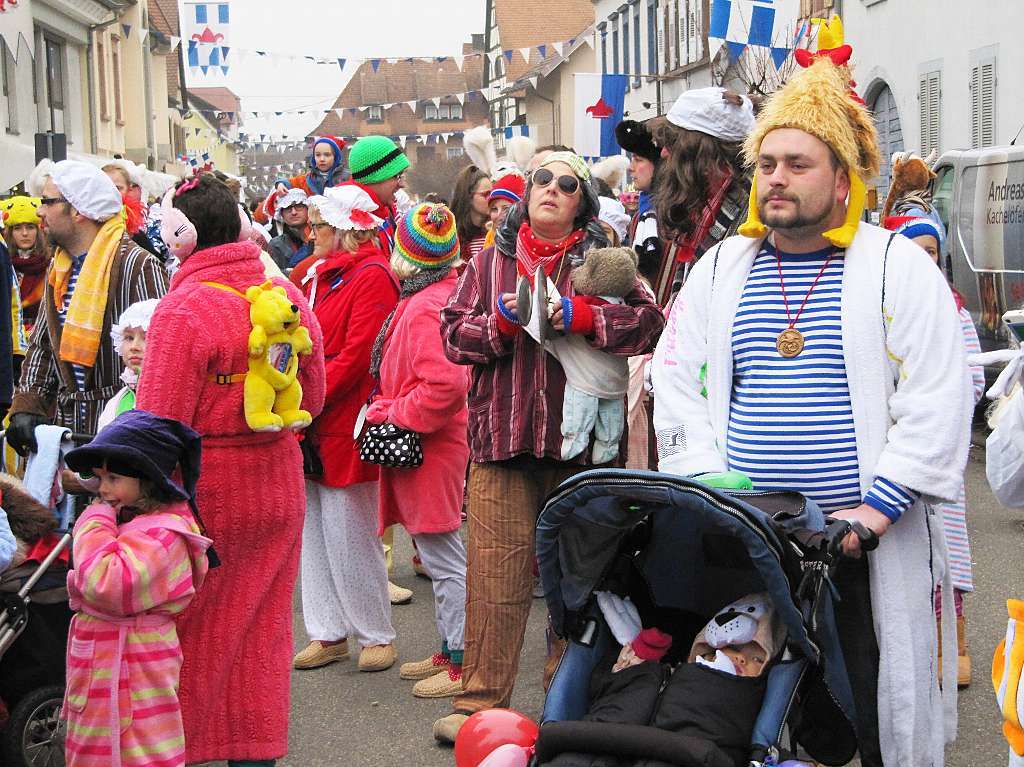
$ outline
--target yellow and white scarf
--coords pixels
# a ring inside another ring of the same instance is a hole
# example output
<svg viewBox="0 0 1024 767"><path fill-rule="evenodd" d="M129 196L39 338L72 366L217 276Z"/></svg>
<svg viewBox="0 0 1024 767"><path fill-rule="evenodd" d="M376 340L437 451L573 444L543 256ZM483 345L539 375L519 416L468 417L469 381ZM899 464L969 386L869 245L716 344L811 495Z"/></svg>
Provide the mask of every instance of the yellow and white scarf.
<svg viewBox="0 0 1024 767"><path fill-rule="evenodd" d="M62 333L59 354L62 361L87 367L94 366L101 340L112 265L126 230L123 216L116 215L104 223L92 243L81 268L68 310ZM57 311L61 311L70 280L73 264L72 257L62 248L57 247L48 277Z"/></svg>

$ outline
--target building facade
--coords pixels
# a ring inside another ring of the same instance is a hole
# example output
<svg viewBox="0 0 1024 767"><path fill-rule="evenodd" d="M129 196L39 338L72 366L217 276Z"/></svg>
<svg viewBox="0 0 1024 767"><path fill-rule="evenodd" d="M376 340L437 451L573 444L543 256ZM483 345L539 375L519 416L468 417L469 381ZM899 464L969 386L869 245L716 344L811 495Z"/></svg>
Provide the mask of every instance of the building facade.
<svg viewBox="0 0 1024 767"><path fill-rule="evenodd" d="M375 70L370 60L361 64L323 119L307 138L325 134L340 137L350 142L364 135L386 135L404 143L404 149L411 162L410 185L415 192L422 194L428 191L447 192L451 182L446 175L453 159L463 156L462 133L472 127L487 124L489 113L488 101L483 94L482 38L476 35L473 42L464 44L462 66L452 58L430 61L420 60L381 60ZM434 187L428 188L431 173L438 177Z"/></svg>
<svg viewBox="0 0 1024 767"><path fill-rule="evenodd" d="M967 12L960 4L942 3L930 4L925 12L916 4L891 0L843 0L836 11L842 14L847 42L853 46L855 73L859 92L875 114L885 163L879 185L879 201L883 200L888 187L889 163L892 152L905 150L927 155L931 152L1005 145L1024 134L1024 103L1015 92L1016 82L1024 68L1024 51L1016 40L1016 32L1024 23L1024 5L1016 0L991 0Z"/></svg>

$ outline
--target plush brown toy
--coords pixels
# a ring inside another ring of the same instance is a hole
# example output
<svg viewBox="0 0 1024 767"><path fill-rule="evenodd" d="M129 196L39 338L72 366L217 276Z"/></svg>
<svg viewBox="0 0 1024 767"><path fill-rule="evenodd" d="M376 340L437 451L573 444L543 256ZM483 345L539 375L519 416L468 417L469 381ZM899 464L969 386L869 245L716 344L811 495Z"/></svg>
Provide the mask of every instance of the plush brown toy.
<svg viewBox="0 0 1024 767"><path fill-rule="evenodd" d="M923 159L912 153L899 152L892 156L892 182L883 207L882 219L900 212L907 207L920 207L927 211L931 208L928 190L931 182L936 176L929 166L935 159L934 152L927 158ZM909 206L904 204L908 200L913 203Z"/></svg>
<svg viewBox="0 0 1024 767"><path fill-rule="evenodd" d="M637 276L637 254L631 247L610 247L589 250L582 265L572 271L572 285L578 295L622 298L632 290Z"/></svg>
<svg viewBox="0 0 1024 767"><path fill-rule="evenodd" d="M21 564L28 549L41 538L57 529L57 520L53 512L34 498L17 478L11 475L0 473L0 505L7 514L8 522L17 544L17 553L12 563L12 567Z"/></svg>

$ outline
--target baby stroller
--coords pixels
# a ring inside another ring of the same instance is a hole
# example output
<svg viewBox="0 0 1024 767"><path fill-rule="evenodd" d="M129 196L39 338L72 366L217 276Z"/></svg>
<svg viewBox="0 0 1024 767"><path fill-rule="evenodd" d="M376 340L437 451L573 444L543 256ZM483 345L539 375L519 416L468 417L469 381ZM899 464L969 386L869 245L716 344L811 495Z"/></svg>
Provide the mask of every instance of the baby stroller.
<svg viewBox="0 0 1024 767"><path fill-rule="evenodd" d="M628 763L639 758L654 758L670 764L695 767L709 763L694 738L653 727L580 721L588 711L588 684L596 665L613 660L619 648L596 603L595 591L610 590L631 598L645 621L653 617L672 628L673 646L689 647L697 633L720 608L751 592L767 592L788 633L784 655L767 673L766 691L754 728L748 760L751 766L770 765L795 755L797 744L817 761L830 765L846 764L856 752L852 696L834 624L830 575L841 556L841 542L851 530L858 534L866 551L878 543L874 535L859 525L826 519L815 504L792 492L720 492L687 478L653 472L600 469L584 472L564 482L547 500L537 525L537 554L552 630L569 641L547 693L532 767L540 767L564 752L607 754ZM788 725L788 743L782 743Z"/></svg>
<svg viewBox="0 0 1024 767"><path fill-rule="evenodd" d="M9 710L9 718L0 735L4 767L62 767L64 763L64 731L59 717L64 695L66 651L72 613L67 589L68 557L72 541L70 531L75 515L70 507L62 519L66 527L49 536L51 543L39 549L38 556L0 573L0 699ZM91 441L92 435L67 432L63 439L79 445ZM73 496L72 508L80 508L83 496ZM10 510L9 499L5 489L4 507ZM58 514L58 510L50 509L47 513Z"/></svg>
<svg viewBox="0 0 1024 767"><path fill-rule="evenodd" d="M71 534L65 533L41 563L29 562L4 572L0 579L0 697L10 708L10 717L3 735L3 751L6 767L57 767L64 764L63 734L59 725L59 715L64 695L65 661L67 640L72 613L69 607L66 583L68 568L58 557L71 543Z"/></svg>

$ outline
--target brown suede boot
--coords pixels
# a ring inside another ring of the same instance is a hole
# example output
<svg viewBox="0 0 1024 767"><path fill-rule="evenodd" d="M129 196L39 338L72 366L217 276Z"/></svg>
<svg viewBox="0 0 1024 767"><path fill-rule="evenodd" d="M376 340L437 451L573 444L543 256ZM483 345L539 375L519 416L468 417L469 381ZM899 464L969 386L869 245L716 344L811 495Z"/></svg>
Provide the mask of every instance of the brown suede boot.
<svg viewBox="0 0 1024 767"><path fill-rule="evenodd" d="M972 675L971 661L968 651L966 636L965 618L961 615L957 620L956 627L957 625L958 671L957 680L958 688L962 689L970 686Z"/></svg>

